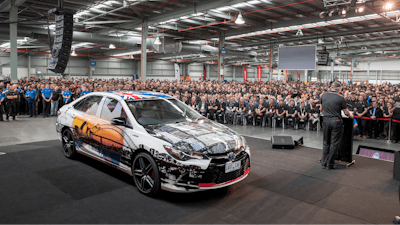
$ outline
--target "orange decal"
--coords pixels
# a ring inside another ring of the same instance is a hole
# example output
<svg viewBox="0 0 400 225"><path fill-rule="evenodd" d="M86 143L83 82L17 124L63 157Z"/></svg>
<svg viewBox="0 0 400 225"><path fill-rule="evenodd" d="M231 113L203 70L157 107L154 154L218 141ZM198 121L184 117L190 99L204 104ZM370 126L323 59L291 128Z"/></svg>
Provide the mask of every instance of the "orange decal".
<svg viewBox="0 0 400 225"><path fill-rule="evenodd" d="M90 115L84 114L75 117L73 121L73 128L75 135L77 139L94 147L98 148L100 147L108 149L115 152L122 153L124 140L124 133L121 127L111 125L109 121L102 120Z"/></svg>

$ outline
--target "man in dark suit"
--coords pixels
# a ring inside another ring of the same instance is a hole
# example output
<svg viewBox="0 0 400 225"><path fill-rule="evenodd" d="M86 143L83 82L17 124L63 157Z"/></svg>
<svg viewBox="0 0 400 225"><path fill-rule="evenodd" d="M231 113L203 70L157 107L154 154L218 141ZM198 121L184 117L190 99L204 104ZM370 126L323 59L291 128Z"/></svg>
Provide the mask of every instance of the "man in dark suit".
<svg viewBox="0 0 400 225"><path fill-rule="evenodd" d="M377 100L372 103L372 106L369 111L370 117L371 118L369 121L369 135L374 139L379 139L379 134L378 123L377 118L382 118L383 116L383 111L378 106Z"/></svg>
<svg viewBox="0 0 400 225"><path fill-rule="evenodd" d="M201 102L199 102L198 109L199 113L203 116L207 117L209 103L206 98L207 97L202 97Z"/></svg>

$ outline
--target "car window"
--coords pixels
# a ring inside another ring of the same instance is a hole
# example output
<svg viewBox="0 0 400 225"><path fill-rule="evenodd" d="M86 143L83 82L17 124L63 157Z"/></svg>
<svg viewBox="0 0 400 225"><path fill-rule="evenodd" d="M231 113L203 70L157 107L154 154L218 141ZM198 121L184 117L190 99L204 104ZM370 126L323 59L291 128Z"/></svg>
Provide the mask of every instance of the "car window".
<svg viewBox="0 0 400 225"><path fill-rule="evenodd" d="M144 100L126 101L127 105L138 123L142 125L155 125L163 123L171 123L180 121L195 120L202 116L196 112L185 104L175 99L156 99L154 100Z"/></svg>
<svg viewBox="0 0 400 225"><path fill-rule="evenodd" d="M82 101L75 105L75 109L86 113L92 115L96 115L100 103L103 97L101 96L89 96Z"/></svg>
<svg viewBox="0 0 400 225"><path fill-rule="evenodd" d="M110 121L114 118L119 117L124 117L128 119L127 115L121 104L118 100L110 98L106 98L106 99L101 110L101 114L100 117L105 120Z"/></svg>

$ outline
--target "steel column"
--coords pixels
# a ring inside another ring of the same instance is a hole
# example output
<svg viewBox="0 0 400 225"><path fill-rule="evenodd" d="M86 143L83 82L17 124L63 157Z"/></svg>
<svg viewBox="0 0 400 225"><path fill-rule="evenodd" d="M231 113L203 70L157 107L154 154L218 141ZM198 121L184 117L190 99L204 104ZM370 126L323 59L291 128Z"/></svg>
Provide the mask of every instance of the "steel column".
<svg viewBox="0 0 400 225"><path fill-rule="evenodd" d="M236 67L237 66L233 65L233 81L236 81L236 73L235 75L236 71Z"/></svg>
<svg viewBox="0 0 400 225"><path fill-rule="evenodd" d="M273 61L273 46L274 48L273 44L270 44L270 57L269 72L269 76L268 81L270 82L273 76L273 67L272 69Z"/></svg>
<svg viewBox="0 0 400 225"><path fill-rule="evenodd" d="M221 79L221 75L223 75L223 71L224 63L223 55L221 55L221 50L224 49L225 39L225 33L223 32L221 32L219 38L219 49L218 56L218 81L222 80Z"/></svg>
<svg viewBox="0 0 400 225"><path fill-rule="evenodd" d="M382 80L383 72L381 69L380 82L382 85Z"/></svg>
<svg viewBox="0 0 400 225"><path fill-rule="evenodd" d="M17 23L10 23L10 58L11 80L16 83L18 79L17 71L18 67L18 63L17 42ZM17 21L18 17L18 6L15 5L15 0L11 0L10 17L10 21Z"/></svg>
<svg viewBox="0 0 400 225"><path fill-rule="evenodd" d="M31 75L31 55L28 55L28 79L30 79Z"/></svg>
<svg viewBox="0 0 400 225"><path fill-rule="evenodd" d="M367 82L369 83L370 69L370 62L371 64L370 60L368 63L367 72Z"/></svg>
<svg viewBox="0 0 400 225"><path fill-rule="evenodd" d="M147 66L147 41L148 29L147 20L143 20L142 23L142 31L141 50L141 75L140 79L143 81L147 80L146 79L146 75L147 71L146 72Z"/></svg>
<svg viewBox="0 0 400 225"><path fill-rule="evenodd" d="M209 80L210 78L210 64L207 64L206 67L206 79Z"/></svg>

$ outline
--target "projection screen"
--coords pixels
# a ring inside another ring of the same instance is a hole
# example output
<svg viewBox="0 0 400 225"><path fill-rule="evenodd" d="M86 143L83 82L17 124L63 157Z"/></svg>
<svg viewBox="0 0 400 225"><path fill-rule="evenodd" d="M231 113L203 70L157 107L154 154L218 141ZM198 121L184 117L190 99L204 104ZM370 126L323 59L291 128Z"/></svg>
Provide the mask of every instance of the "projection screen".
<svg viewBox="0 0 400 225"><path fill-rule="evenodd" d="M299 46L283 47L279 47L278 56L278 70L316 70L316 57L317 49L316 45L308 45L306 46Z"/></svg>

